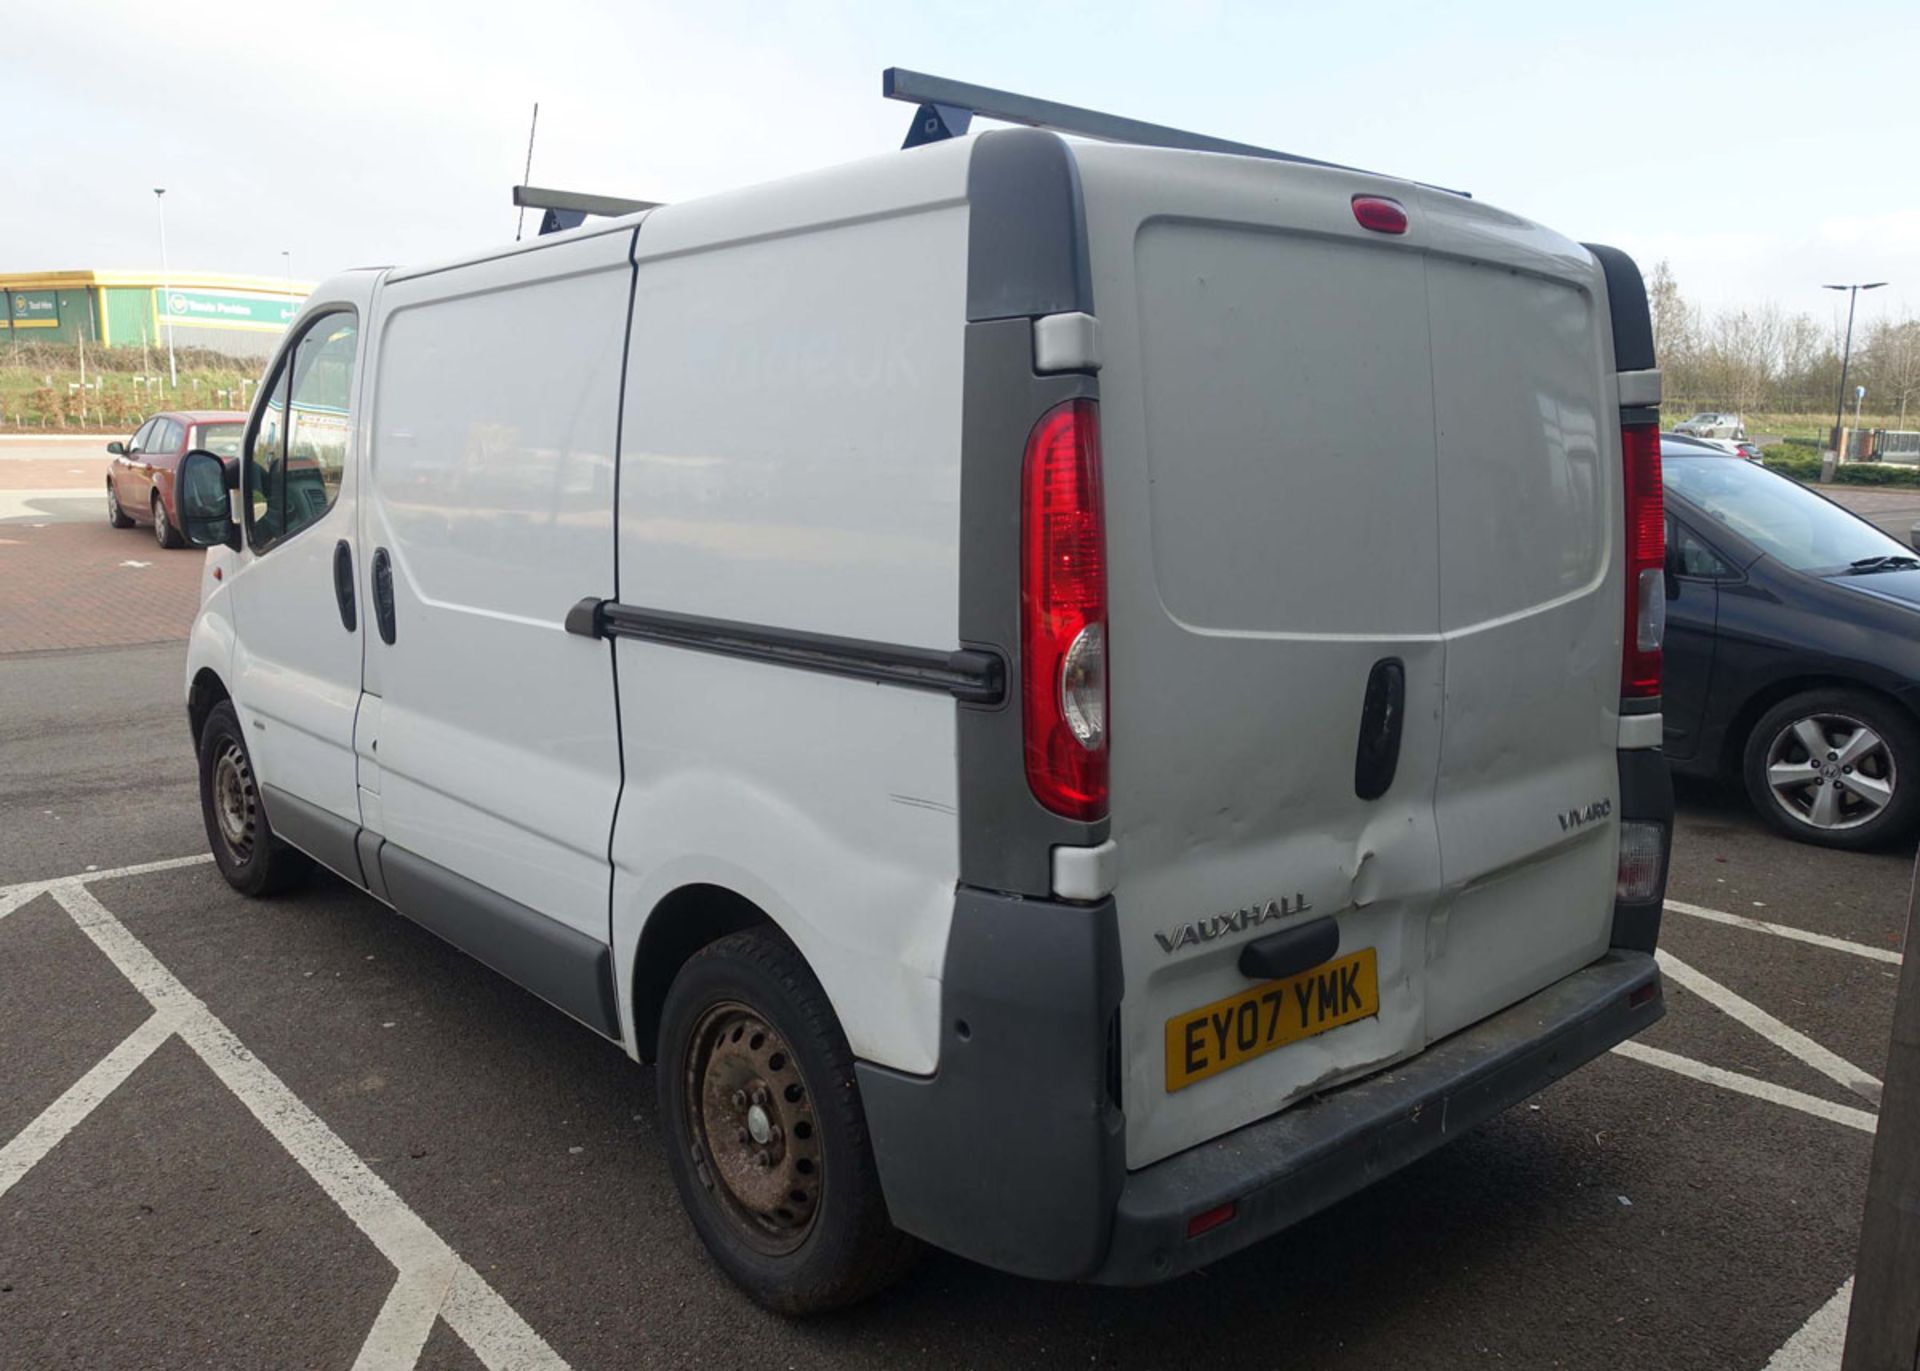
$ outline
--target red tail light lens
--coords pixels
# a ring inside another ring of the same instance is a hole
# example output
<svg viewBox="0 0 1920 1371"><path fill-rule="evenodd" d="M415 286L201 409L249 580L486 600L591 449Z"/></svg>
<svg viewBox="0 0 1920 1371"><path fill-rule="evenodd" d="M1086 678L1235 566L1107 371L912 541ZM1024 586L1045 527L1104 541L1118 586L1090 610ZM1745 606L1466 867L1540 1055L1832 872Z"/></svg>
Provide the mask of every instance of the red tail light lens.
<svg viewBox="0 0 1920 1371"><path fill-rule="evenodd" d="M1229 1221L1235 1217L1237 1206L1236 1202L1230 1201L1189 1218L1186 1235L1188 1239L1193 1239Z"/></svg>
<svg viewBox="0 0 1920 1371"><path fill-rule="evenodd" d="M1356 194L1351 201L1352 210L1358 224L1372 231L1396 235L1406 234L1408 227L1408 217L1402 205L1391 198Z"/></svg>
<svg viewBox="0 0 1920 1371"><path fill-rule="evenodd" d="M1022 699L1026 771L1032 793L1050 811L1085 822L1103 817L1108 811L1107 665L1105 545L1097 407L1090 399L1066 401L1043 416L1027 440L1022 480Z"/></svg>
<svg viewBox="0 0 1920 1371"><path fill-rule="evenodd" d="M1646 698L1660 695L1666 604L1664 577L1664 507L1659 434L1656 426L1635 424L1622 427L1625 499L1625 556L1628 575L1622 665L1622 696L1628 698Z"/></svg>

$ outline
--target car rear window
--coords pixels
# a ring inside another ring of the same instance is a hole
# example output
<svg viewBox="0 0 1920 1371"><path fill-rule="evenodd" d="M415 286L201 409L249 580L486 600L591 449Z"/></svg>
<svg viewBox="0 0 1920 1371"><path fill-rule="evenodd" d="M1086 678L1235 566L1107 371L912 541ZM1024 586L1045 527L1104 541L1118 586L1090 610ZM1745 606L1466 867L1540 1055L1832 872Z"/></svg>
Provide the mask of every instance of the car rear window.
<svg viewBox="0 0 1920 1371"><path fill-rule="evenodd" d="M1911 555L1908 549L1870 524L1785 477L1740 459L1704 454L1678 456L1668 452L1662 463L1665 486L1785 565L1800 571L1835 571L1868 557Z"/></svg>
<svg viewBox="0 0 1920 1371"><path fill-rule="evenodd" d="M237 422L202 425L199 430L197 446L213 453L221 458L237 457L240 453L244 424Z"/></svg>

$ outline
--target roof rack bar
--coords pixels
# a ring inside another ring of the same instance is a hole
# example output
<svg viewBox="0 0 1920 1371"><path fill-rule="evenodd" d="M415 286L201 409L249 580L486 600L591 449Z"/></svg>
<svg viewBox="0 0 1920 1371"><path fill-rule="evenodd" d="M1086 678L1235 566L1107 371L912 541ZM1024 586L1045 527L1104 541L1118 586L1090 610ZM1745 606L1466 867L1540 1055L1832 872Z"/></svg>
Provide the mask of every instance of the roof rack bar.
<svg viewBox="0 0 1920 1371"><path fill-rule="evenodd" d="M950 111L1107 141L1179 149L1230 154L1379 175L1361 168L1214 137L891 66L883 72L884 97L910 102L938 111L944 123L951 125ZM934 132L929 137L924 121L917 117L906 146L950 136ZM1468 193L1434 185L1430 188L1466 197Z"/></svg>
<svg viewBox="0 0 1920 1371"><path fill-rule="evenodd" d="M635 200L525 185L514 185L512 195L515 206L599 216L616 217L658 207L660 202Z"/></svg>

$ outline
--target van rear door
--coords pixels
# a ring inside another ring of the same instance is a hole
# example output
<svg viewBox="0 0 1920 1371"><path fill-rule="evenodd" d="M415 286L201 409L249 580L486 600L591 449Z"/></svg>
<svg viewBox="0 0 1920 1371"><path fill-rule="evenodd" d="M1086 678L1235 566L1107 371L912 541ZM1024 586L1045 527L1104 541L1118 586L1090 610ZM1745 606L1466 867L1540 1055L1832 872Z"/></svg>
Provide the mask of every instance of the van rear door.
<svg viewBox="0 0 1920 1371"><path fill-rule="evenodd" d="M1112 820L1125 983L1121 1033L1128 1164L1136 1168L1269 1114L1300 1097L1381 1068L1598 956L1607 942L1614 854L1605 821L1559 823L1556 814L1610 804L1621 592L1605 576L1617 479L1606 476L1604 342L1591 292L1598 275L1578 246L1474 203L1340 170L1147 149L1079 145L1096 308L1106 340L1100 383L1111 602ZM1326 917L1338 932L1331 960L1279 980L1241 959L1247 945ZM1412 221L1404 236L1372 232L1356 222L1354 195L1391 195Z"/></svg>
<svg viewBox="0 0 1920 1371"><path fill-rule="evenodd" d="M1618 741L1623 580L1613 548L1620 536L1622 462L1602 276L1585 249L1484 205L1435 192L1420 192L1432 347L1439 482L1440 615L1446 650L1446 719L1435 798L1448 900L1428 933L1428 1036L1437 1040L1597 959L1609 944L1617 861Z"/></svg>
<svg viewBox="0 0 1920 1371"><path fill-rule="evenodd" d="M1111 799L1125 987L1121 1009L1128 1164L1137 1167L1263 1116L1305 1093L1418 1051L1425 1045L1425 937L1443 879L1433 806L1443 707L1434 402L1422 254L1357 226L1349 197L1380 186L1373 178L1224 157L1076 145L1085 187L1095 304L1107 340L1100 381L1108 524L1113 738ZM1328 916L1339 926L1334 961L1305 979L1276 987L1238 967L1247 943ZM1356 787L1356 766L1369 682L1385 682L1400 715L1389 783Z"/></svg>

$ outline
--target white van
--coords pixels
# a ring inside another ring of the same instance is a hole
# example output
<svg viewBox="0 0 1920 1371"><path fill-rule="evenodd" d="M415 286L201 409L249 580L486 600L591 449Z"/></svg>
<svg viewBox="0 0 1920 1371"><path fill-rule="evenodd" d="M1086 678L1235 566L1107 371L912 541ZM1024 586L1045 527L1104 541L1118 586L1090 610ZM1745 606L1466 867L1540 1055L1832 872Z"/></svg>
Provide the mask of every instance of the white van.
<svg viewBox="0 0 1920 1371"><path fill-rule="evenodd" d="M428 267L350 272L319 287L269 369L234 467L195 455L182 472L186 532L211 552L185 682L212 852L237 889L265 894L320 863L656 1067L669 1166L717 1264L768 1306L802 1312L851 1301L892 1279L921 1241L1030 1277L1132 1284L1191 1271L1318 1211L1562 1076L1662 1014L1656 942L1672 813L1658 715L1662 548L1654 366L1644 293L1632 262L1453 193L1326 166L1065 138L1030 127L962 137Z"/></svg>

